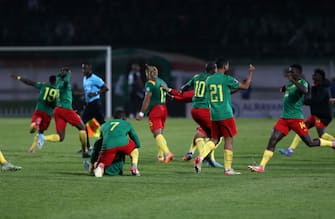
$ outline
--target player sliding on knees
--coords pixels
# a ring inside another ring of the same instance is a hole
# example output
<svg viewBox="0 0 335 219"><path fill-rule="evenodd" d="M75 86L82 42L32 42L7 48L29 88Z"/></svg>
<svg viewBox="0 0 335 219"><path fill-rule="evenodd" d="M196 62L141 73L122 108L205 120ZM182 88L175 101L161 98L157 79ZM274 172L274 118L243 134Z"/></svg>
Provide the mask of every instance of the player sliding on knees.
<svg viewBox="0 0 335 219"><path fill-rule="evenodd" d="M101 127L101 136L102 146L98 160L94 164L94 168L93 172L96 177L103 177L106 167L110 166L113 162L117 154L121 152L131 157L132 161L131 169L130 170L132 175L136 176L140 176L140 173L137 167L138 163L139 152L138 148L140 148L141 144L138 136L135 130L131 124L126 121L126 116L124 111L119 110L114 113L114 119L110 121L105 122Z"/></svg>

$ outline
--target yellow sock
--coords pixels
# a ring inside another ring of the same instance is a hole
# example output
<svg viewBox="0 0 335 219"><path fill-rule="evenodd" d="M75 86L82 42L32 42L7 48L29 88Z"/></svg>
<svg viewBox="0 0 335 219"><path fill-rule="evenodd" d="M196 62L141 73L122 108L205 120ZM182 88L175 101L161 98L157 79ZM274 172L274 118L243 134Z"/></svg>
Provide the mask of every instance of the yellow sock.
<svg viewBox="0 0 335 219"><path fill-rule="evenodd" d="M86 151L87 141L87 135L85 130L80 130L79 133L79 137L81 144L83 153L84 152Z"/></svg>
<svg viewBox="0 0 335 219"><path fill-rule="evenodd" d="M200 152L200 158L203 159L215 148L215 144L211 141L208 141L204 146L203 150Z"/></svg>
<svg viewBox="0 0 335 219"><path fill-rule="evenodd" d="M164 157L164 151L162 151L158 146L158 152L157 156L160 157Z"/></svg>
<svg viewBox="0 0 335 219"><path fill-rule="evenodd" d="M331 141L334 140L334 137L331 135L327 133L324 133L321 137L322 139Z"/></svg>
<svg viewBox="0 0 335 219"><path fill-rule="evenodd" d="M139 155L139 151L136 147L130 154L132 161L132 165L137 167Z"/></svg>
<svg viewBox="0 0 335 219"><path fill-rule="evenodd" d="M31 148L36 149L38 141L38 134L36 134L33 139L33 142Z"/></svg>
<svg viewBox="0 0 335 219"><path fill-rule="evenodd" d="M325 140L321 138L319 139L320 141L320 146L325 146L332 147L333 146L333 142L331 141Z"/></svg>
<svg viewBox="0 0 335 219"><path fill-rule="evenodd" d="M223 140L222 136L219 140L219 141L216 145L217 148L221 143Z"/></svg>
<svg viewBox="0 0 335 219"><path fill-rule="evenodd" d="M165 154L171 153L170 152L165 139L163 135L162 134L158 134L155 139L156 139L156 143L159 149L159 150L163 151L164 155Z"/></svg>
<svg viewBox="0 0 335 219"><path fill-rule="evenodd" d="M164 157L164 153L158 146L158 152L157 156L160 157Z"/></svg>
<svg viewBox="0 0 335 219"><path fill-rule="evenodd" d="M212 150L210 154L212 162L213 161L215 161L215 151L217 149Z"/></svg>
<svg viewBox="0 0 335 219"><path fill-rule="evenodd" d="M195 148L197 148L199 152L202 151L203 148L205 144L205 142L203 138L198 138L196 139L195 140L195 146L193 152L195 151Z"/></svg>
<svg viewBox="0 0 335 219"><path fill-rule="evenodd" d="M295 148L296 150L296 148L300 142L301 140L300 136L296 134L290 146L288 147L294 150Z"/></svg>
<svg viewBox="0 0 335 219"><path fill-rule="evenodd" d="M44 141L53 142L60 142L60 136L57 134L51 134L49 135L45 135L44 139L46 140Z"/></svg>
<svg viewBox="0 0 335 219"><path fill-rule="evenodd" d="M211 156L211 160L215 161L215 151L221 143L223 138L222 137L218 140L220 141L215 145L215 149L213 151L212 149Z"/></svg>
<svg viewBox="0 0 335 219"><path fill-rule="evenodd" d="M0 152L0 164L5 164L7 161L1 151Z"/></svg>
<svg viewBox="0 0 335 219"><path fill-rule="evenodd" d="M265 150L263 156L263 157L260 164L261 166L265 167L268 162L272 157L273 156L273 152L269 150Z"/></svg>
<svg viewBox="0 0 335 219"><path fill-rule="evenodd" d="M197 145L195 144L193 144L193 141L191 145L190 144L189 152L190 152L194 153L197 148Z"/></svg>
<svg viewBox="0 0 335 219"><path fill-rule="evenodd" d="M229 150L224 150L224 168L226 169L230 169L232 165L233 155L233 151Z"/></svg>

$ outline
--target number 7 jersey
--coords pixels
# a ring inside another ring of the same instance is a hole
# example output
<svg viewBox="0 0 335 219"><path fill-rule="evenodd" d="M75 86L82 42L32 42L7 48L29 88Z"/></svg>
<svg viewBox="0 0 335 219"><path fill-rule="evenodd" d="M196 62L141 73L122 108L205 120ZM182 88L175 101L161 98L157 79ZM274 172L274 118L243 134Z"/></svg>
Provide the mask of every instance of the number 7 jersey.
<svg viewBox="0 0 335 219"><path fill-rule="evenodd" d="M209 105L211 117L211 121L218 121L226 119L233 117L233 113L231 99L231 89L239 88L240 82L234 78L230 76L223 73L217 72L207 78L206 83L206 95L208 95Z"/></svg>
<svg viewBox="0 0 335 219"><path fill-rule="evenodd" d="M138 149L141 145L140 140L135 130L131 124L127 121L120 119L112 119L114 120L107 121L101 126L100 130L103 137L102 149L108 149L118 147L125 146L128 144L129 138L133 140L135 143Z"/></svg>

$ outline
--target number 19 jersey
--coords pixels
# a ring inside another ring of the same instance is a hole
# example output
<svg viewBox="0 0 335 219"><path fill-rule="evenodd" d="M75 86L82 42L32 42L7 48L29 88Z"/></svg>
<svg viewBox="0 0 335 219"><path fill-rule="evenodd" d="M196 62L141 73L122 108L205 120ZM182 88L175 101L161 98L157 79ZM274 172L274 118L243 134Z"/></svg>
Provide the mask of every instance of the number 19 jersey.
<svg viewBox="0 0 335 219"><path fill-rule="evenodd" d="M227 119L233 117L233 113L231 99L231 92L230 94L231 89L238 88L240 84L240 82L234 78L230 76L223 73L217 72L207 78L206 83L206 95L208 95L210 112L212 121L218 121Z"/></svg>
<svg viewBox="0 0 335 219"><path fill-rule="evenodd" d="M59 94L58 90L55 86L39 82L35 84L35 87L40 90L38 99L36 107L36 110L39 110L44 112L51 116L53 115L53 111L57 101Z"/></svg>

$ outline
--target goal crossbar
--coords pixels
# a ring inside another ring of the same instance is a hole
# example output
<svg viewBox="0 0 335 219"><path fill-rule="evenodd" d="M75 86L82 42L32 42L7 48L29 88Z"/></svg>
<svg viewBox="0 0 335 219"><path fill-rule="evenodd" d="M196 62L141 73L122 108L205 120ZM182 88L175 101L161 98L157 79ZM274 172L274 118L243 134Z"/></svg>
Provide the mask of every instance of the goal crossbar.
<svg viewBox="0 0 335 219"><path fill-rule="evenodd" d="M106 52L105 59L105 81L106 85L110 90L110 92L107 92L105 98L106 96L106 117L111 117L112 107L112 93L111 95L112 89L112 47L110 46L24 46L22 47L0 47L0 52L25 52L29 51L36 52L65 51L104 51Z"/></svg>

